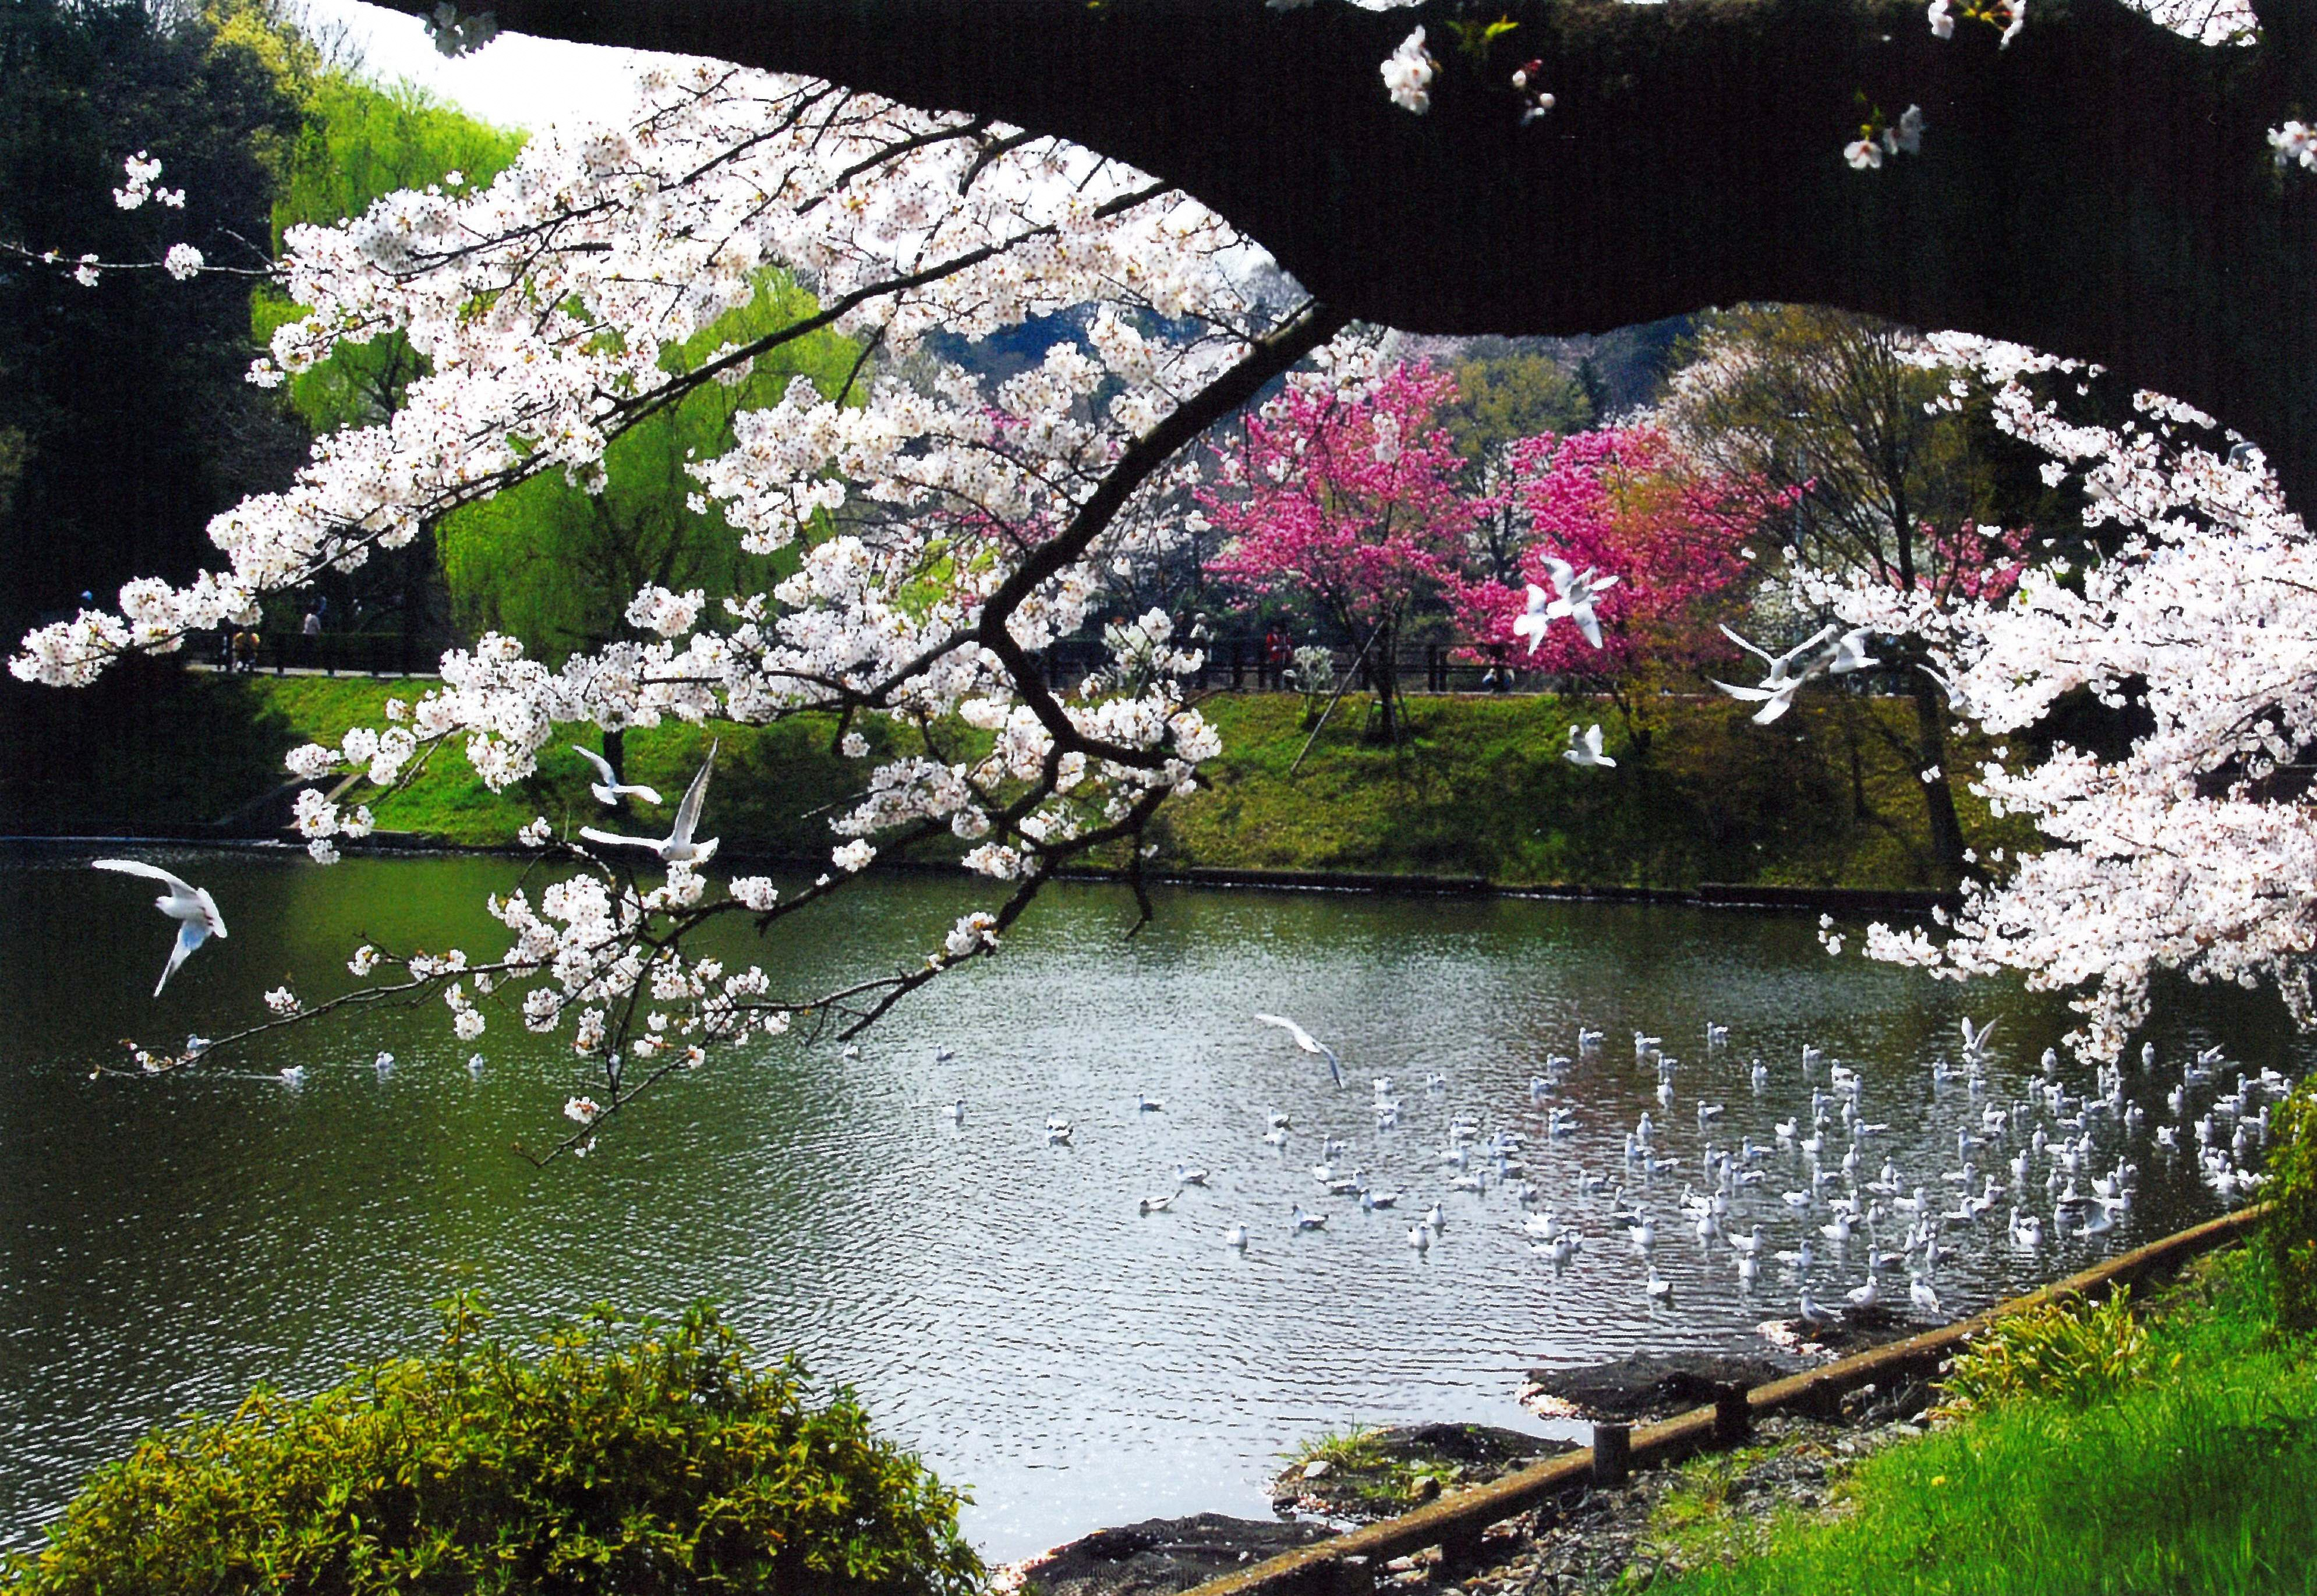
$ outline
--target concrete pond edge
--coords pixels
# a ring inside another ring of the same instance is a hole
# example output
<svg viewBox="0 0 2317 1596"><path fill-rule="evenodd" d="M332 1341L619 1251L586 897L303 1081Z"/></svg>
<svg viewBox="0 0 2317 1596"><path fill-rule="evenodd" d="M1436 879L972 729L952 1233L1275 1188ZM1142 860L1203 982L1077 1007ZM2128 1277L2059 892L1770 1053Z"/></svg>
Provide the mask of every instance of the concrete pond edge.
<svg viewBox="0 0 2317 1596"><path fill-rule="evenodd" d="M1443 1496L1410 1512L1296 1549L1194 1587L1185 1596L1277 1596L1371 1591L1388 1561L1437 1545L1453 1561L1470 1556L1490 1528L1597 1479L1621 1480L1626 1469L1657 1467L1743 1441L1756 1416L1787 1410L1818 1413L1838 1413L1845 1394L1898 1377L1928 1378L1969 1338L2010 1315L2131 1284L2244 1238L2268 1213L2261 1204L2199 1224L1945 1326L1858 1353L1821 1368L1745 1389L1731 1388L1721 1401L1640 1427L1598 1425L1597 1445L1560 1455L1483 1485Z"/></svg>

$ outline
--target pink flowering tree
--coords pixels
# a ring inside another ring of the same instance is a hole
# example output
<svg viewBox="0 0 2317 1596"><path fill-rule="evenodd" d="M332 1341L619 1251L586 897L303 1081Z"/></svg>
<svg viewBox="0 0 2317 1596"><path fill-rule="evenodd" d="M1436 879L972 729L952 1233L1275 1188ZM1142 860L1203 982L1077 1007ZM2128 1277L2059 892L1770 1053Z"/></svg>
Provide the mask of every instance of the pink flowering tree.
<svg viewBox="0 0 2317 1596"><path fill-rule="evenodd" d="M1199 495L1206 514L1232 539L1208 571L1250 593L1281 599L1353 638L1378 696L1380 738L1396 741L1401 727L1393 650L1415 608L1454 586L1470 534L1488 505L1462 489L1464 464L1447 432L1434 424L1436 409L1455 392L1454 378L1418 363L1393 366L1362 388L1291 388L1249 419L1237 445L1217 450L1221 486Z"/></svg>
<svg viewBox="0 0 2317 1596"><path fill-rule="evenodd" d="M1646 747L1652 726L1648 708L1668 680L1689 677L1732 652L1716 624L1728 618L1750 571L1746 544L1785 500L1758 477L1721 474L1694 465L1654 426L1636 425L1566 436L1543 434L1514 444L1507 500L1529 539L1515 584L1481 578L1451 583L1453 606L1476 656L1586 679L1610 694L1637 745ZM1595 649L1573 623L1555 620L1534 651L1512 629L1526 604L1526 584L1553 591L1546 563L1550 558L1618 578L1596 603L1603 645Z"/></svg>

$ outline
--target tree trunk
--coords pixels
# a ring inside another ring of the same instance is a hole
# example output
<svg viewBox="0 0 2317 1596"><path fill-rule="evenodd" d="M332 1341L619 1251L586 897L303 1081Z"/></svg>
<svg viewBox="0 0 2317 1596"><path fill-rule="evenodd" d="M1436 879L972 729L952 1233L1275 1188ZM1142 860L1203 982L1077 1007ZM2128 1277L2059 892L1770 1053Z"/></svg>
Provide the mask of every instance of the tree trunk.
<svg viewBox="0 0 2317 1596"><path fill-rule="evenodd" d="M624 755L624 729L607 729L603 733L602 745L603 756L613 771L614 782L625 783Z"/></svg>
<svg viewBox="0 0 2317 1596"><path fill-rule="evenodd" d="M2118 0L2037 5L2009 49L1975 22L1936 40L1918 0L1686 0L1664 6L1506 0L1516 30L1482 64L1454 48L1442 4L1379 14L1337 3L1279 9L1251 0L494 0L502 27L551 37L691 54L814 75L920 105L979 113L1073 139L1175 183L1246 228L1311 290L1358 318L1436 333L1576 334L1747 300L1829 304L1922 327L1957 327L2105 363L2125 379L2199 405L2263 445L2297 501L2317 485L2317 181L2274 168L2265 132L2317 97L2317 4L2264 0L2259 44L2209 49L2163 30ZM1856 173L1840 157L1860 120L1856 95L1893 117L1918 103L1928 119L1921 153ZM1419 21L1441 65L1428 115L1408 115L1382 93L1377 66ZM1504 78L1530 58L1559 104L1527 129ZM425 15L434 0L387 0L396 9Z"/></svg>
<svg viewBox="0 0 2317 1596"><path fill-rule="evenodd" d="M1931 846L1939 886L1946 888L1959 886L1969 866L1964 857L1965 844L1950 784L1951 776L1946 767L1946 714L1936 685L1924 678L1911 691L1917 716L1919 771L1937 770L1937 778L1923 782Z"/></svg>
<svg viewBox="0 0 2317 1596"><path fill-rule="evenodd" d="M1380 708L1377 740L1388 746L1398 745L1400 733L1397 688L1396 628L1388 622L1380 626L1373 645L1368 664Z"/></svg>

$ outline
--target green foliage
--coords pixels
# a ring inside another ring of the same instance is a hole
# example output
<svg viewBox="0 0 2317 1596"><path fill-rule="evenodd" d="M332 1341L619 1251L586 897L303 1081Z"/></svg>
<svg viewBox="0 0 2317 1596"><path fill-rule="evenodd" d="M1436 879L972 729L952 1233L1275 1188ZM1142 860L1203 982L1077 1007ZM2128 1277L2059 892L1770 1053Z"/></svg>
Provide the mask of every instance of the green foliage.
<svg viewBox="0 0 2317 1596"><path fill-rule="evenodd" d="M1326 1431L1287 1454L1286 1472L1296 1473L1313 1461L1325 1461L1335 1468L1364 1469L1381 1466L1386 1457L1382 1444L1385 1431L1377 1427L1355 1424L1340 1431Z"/></svg>
<svg viewBox="0 0 2317 1596"><path fill-rule="evenodd" d="M2317 1086L2304 1080L2277 1109L2268 1164L2269 1215L2263 1231L2263 1242L2276 1285L2277 1319L2283 1327L2295 1332L2317 1332Z"/></svg>
<svg viewBox="0 0 2317 1596"><path fill-rule="evenodd" d="M425 189L457 173L470 189L486 185L520 153L523 136L472 120L409 84L381 89L342 73L327 73L310 80L304 129L284 163L283 181L272 210L272 231L277 252L288 229L301 224L329 225L362 214L377 199L404 189ZM291 404L316 433L380 421L398 406L403 391L424 366L403 335L393 332L360 345L345 346L287 385ZM303 312L279 294L261 290L252 299L252 332L261 343Z"/></svg>
<svg viewBox="0 0 2317 1596"><path fill-rule="evenodd" d="M210 275L180 283L157 272L107 272L92 290L60 272L17 265L0 274L0 426L9 491L0 511L0 623L12 628L76 606L84 589L107 602L131 575L186 576L210 550L202 536L208 517L247 491L285 473L298 441L268 397L246 383L248 289L242 280ZM206 21L185 9L98 0L13 0L0 10L0 237L113 260L156 259L172 243L191 242L218 264L254 264L247 241L264 238L274 180L267 151L296 130L300 111L256 53L219 39ZM116 207L123 158L144 148L164 163L163 185L186 191L185 209Z"/></svg>
<svg viewBox="0 0 2317 1596"><path fill-rule="evenodd" d="M1996 1400L1923 1437L1875 1453L1847 1477L1838 1519L1787 1514L1776 1526L1769 1552L1651 1587L1691 1596L2110 1596L2152 1592L2302 1592L2317 1589L2317 1523L2312 1523L2308 1480L2317 1476L2317 1364L2305 1340L2276 1337L2259 1261L2237 1258L2163 1306L2149 1323L2148 1365L2163 1378L2128 1382L2081 1410L2044 1399Z"/></svg>
<svg viewBox="0 0 2317 1596"><path fill-rule="evenodd" d="M2107 1398L2147 1372L2151 1339L2133 1311L2128 1289L2120 1288L2097 1305L2078 1298L2007 1315L1976 1336L1955 1360L1944 1383L1943 1413L1957 1413L2026 1398L2047 1398L2080 1409Z"/></svg>
<svg viewBox="0 0 2317 1596"><path fill-rule="evenodd" d="M1582 771L1561 758L1569 727L1611 718L1603 700L1534 695L1412 698L1406 708L1413 738L1396 752L1362 745L1357 718L1340 706L1298 771L1289 773L1309 735L1302 698L1287 694L1220 694L1201 705L1223 738L1223 753L1203 772L1202 790L1162 809L1158 837L1166 865L1477 876L1502 883L1688 887L1705 882L1884 887L1929 886L1935 874L1915 771L1879 730L1910 726L1912 707L1902 700L1832 697L1803 703L1775 728L1752 727L1742 706L1722 699L1671 697L1645 761L1613 748L1624 763L1614 771ZM2024 821L1990 821L1979 801L1960 794L1967 835L1982 850L2033 843ZM1982 757L1985 745L1957 738L1957 762Z"/></svg>
<svg viewBox="0 0 2317 1596"><path fill-rule="evenodd" d="M1687 886L1707 881L1886 887L1922 885L1929 870L1912 770L1871 737L1859 737L1864 817L1844 804L1849 762L1844 717L1905 716L1903 700L1805 701L1772 733L1747 724L1742 705L1677 699L1644 765L1582 772L1560 758L1568 727L1606 718L1598 701L1524 695L1411 700L1415 738L1397 752L1366 746L1341 707L1295 776L1287 772L1309 735L1300 694L1216 695L1202 705L1226 745L1196 793L1166 807L1158 836L1163 865L1481 875L1503 883ZM164 663L153 682L125 697L151 711L86 713L81 700L0 691L0 720L19 700L47 705L54 756L0 771L0 815L14 831L85 833L100 823L120 831L214 819L285 779L281 754L303 741L337 742L353 725L381 726L388 697L414 698L428 682L310 677L183 677ZM729 847L826 858L829 815L858 799L863 767L836 753L831 718L811 716L765 727L658 726L625 735L629 778L679 793L714 735L725 739L713 812ZM505 845L515 829L541 814L559 828L594 820L588 771L567 746L545 751L539 773L496 795L483 787L454 738L395 793L357 792L385 828L472 844ZM1964 812L1970 837L1983 850L2032 840L2022 821L1991 821L1975 804ZM874 715L857 722L874 750L889 751L913 739ZM945 758L971 758L987 735L948 726Z"/></svg>
<svg viewBox="0 0 2317 1596"><path fill-rule="evenodd" d="M1639 1571L1671 1565L1684 1568L1730 1560L1767 1550L1772 1524L1747 1489L1749 1474L1778 1449L1758 1446L1700 1455L1677 1466L1675 1476L1651 1511L1633 1564L1627 1568L1624 1583L1646 1584ZM1796 1449L1818 1452L1824 1449L1804 1440Z"/></svg>
<svg viewBox="0 0 2317 1596"><path fill-rule="evenodd" d="M1476 461L1512 441L1549 432L1561 434L1583 430L1597 420L1579 379L1550 356L1508 344L1498 353L1473 353L1452 366L1459 394L1439 408L1439 424L1449 431L1460 456ZM1498 341L1483 341L1484 349Z"/></svg>
<svg viewBox="0 0 2317 1596"><path fill-rule="evenodd" d="M149 1592L355 1596L539 1592L638 1596L700 1592L971 1592L982 1569L955 1524L961 1495L939 1484L916 1458L872 1435L867 1414L847 1388L818 1394L796 1361L752 1366L747 1346L704 1306L669 1324L596 1309L527 1355L487 1336L471 1299L447 1302L436 1350L356 1370L345 1383L303 1402L261 1386L226 1421L195 1418L153 1436L93 1479L39 1552L7 1571L13 1596Z"/></svg>
<svg viewBox="0 0 2317 1596"><path fill-rule="evenodd" d="M728 847L825 860L834 840L828 816L858 802L863 768L835 751L836 718L811 714L769 727L690 726L672 720L626 733L626 773L673 797L683 790L714 736L723 740L711 816ZM495 794L476 775L458 738L440 747L406 783L383 796L364 785L351 795L370 805L384 830L421 834L460 844L506 846L517 827L543 814L559 832L598 821L602 809L587 792L594 774L568 745L573 737L542 752L538 773ZM305 741L338 743L351 727L382 725L388 698L415 699L430 682L264 676L208 679L239 699L269 753L262 780L269 785L282 779L281 751ZM213 736L186 746L201 748L202 758L155 758L154 749L173 746L166 727L120 753L119 762L199 771L237 749L234 738ZM880 755L898 745L895 731L879 717L863 717L855 725ZM192 817L208 819L264 788L254 786L219 795ZM960 727L952 732L958 758L987 746L987 736ZM68 830L74 816L67 808L54 825L26 829ZM966 844L944 838L951 858ZM0 770L0 794L6 792L7 773Z"/></svg>
<svg viewBox="0 0 2317 1596"><path fill-rule="evenodd" d="M458 624L470 635L493 629L516 636L536 655L556 664L574 652L625 635L624 609L638 589L651 583L679 592L702 587L711 599L767 588L792 567L792 557L747 555L715 506L697 513L688 504L700 486L684 467L729 449L735 414L776 404L795 377L807 377L829 398L844 391L859 355L857 344L825 329L774 347L735 385L710 381L613 441L606 452L604 486L594 495L550 472L447 517L437 535ZM675 370L695 369L722 345L756 341L815 313L818 302L783 276L766 275L754 300L717 320L665 362Z"/></svg>

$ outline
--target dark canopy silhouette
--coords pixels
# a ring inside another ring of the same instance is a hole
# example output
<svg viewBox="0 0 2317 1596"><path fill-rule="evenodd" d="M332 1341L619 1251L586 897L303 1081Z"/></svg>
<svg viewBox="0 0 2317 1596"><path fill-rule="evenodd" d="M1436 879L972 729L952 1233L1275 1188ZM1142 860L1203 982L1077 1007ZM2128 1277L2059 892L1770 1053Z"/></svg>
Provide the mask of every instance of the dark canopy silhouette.
<svg viewBox="0 0 2317 1596"><path fill-rule="evenodd" d="M1071 138L1173 182L1239 224L1322 299L1355 316L1418 331L1572 334L1750 299L1830 304L1925 327L1960 327L2102 362L2130 381L2192 401L2261 442L2299 500L2317 484L2317 177L2277 168L2267 129L2317 105L2317 0L2263 0L2258 44L2212 49L2175 35L2114 0L2035 0L2028 28L2007 50L1975 22L1938 41L1917 0L1516 1L1485 7L1518 23L1483 59L1455 47L1456 0L1376 14L1328 0L1284 12L1243 0L494 0L501 28L808 73L926 107L964 111ZM1377 66L1414 23L1426 22L1442 69L1429 115L1409 115L1386 100ZM1840 156L1862 119L1861 97L1890 117L1919 103L1929 129L1920 153L1857 173ZM1524 129L1508 74L1532 58L1558 107ZM433 0L390 0L422 13Z"/></svg>

